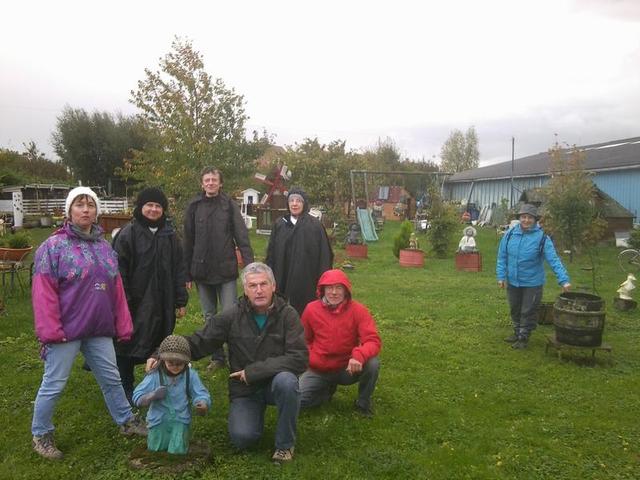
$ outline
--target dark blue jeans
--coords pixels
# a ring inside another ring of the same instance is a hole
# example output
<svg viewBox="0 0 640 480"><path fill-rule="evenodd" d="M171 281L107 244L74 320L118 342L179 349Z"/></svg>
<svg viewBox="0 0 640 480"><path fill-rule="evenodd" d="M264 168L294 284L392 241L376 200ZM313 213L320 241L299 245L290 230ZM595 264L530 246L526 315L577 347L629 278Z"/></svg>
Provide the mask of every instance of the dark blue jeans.
<svg viewBox="0 0 640 480"><path fill-rule="evenodd" d="M335 391L337 385L351 385L358 382L358 404L363 408L369 408L371 405L371 398L375 388L378 379L380 363L378 357L373 357L366 362L360 374L356 375L351 375L344 369L333 372L319 372L308 369L300 378L301 401L302 408L317 406L329 400Z"/></svg>
<svg viewBox="0 0 640 480"><path fill-rule="evenodd" d="M540 304L543 292L543 286L527 287L515 287L511 285L507 285L507 297L510 308L510 313L514 329L514 334L520 338L527 339L531 333L537 326L537 322L538 308Z"/></svg>
<svg viewBox="0 0 640 480"><path fill-rule="evenodd" d="M267 405L276 405L278 412L275 439L275 449L289 449L295 445L297 422L300 405L300 393L297 376L289 372L280 372L274 376L270 383L264 388L250 396L231 399L228 421L228 426L231 443L238 449L246 449L258 441L262 435L264 427L264 415Z"/></svg>
<svg viewBox="0 0 640 480"><path fill-rule="evenodd" d="M237 301L237 289L236 280L225 282L225 283L213 285L196 282L196 286L198 291L201 307L206 318L207 315L214 315L233 306ZM213 352L211 359L217 361L226 364L224 348L220 347ZM221 308L217 309L220 302Z"/></svg>

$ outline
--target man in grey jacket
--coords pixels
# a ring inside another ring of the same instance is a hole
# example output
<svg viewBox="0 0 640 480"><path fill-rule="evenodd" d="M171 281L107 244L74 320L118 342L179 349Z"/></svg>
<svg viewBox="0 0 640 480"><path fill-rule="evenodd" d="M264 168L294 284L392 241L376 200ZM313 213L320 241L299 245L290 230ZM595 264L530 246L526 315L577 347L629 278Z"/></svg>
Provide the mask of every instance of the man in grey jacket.
<svg viewBox="0 0 640 480"><path fill-rule="evenodd" d="M290 461L293 457L300 400L298 376L304 372L308 363L308 353L304 337L304 331L296 310L281 296L275 293L276 287L272 270L265 264L257 262L246 266L241 276L245 294L234 307L209 318L204 328L187 337L191 352L192 359L196 360L209 354L216 348L226 342L229 348L230 375L228 384L230 401L228 426L231 443L238 449L245 449L256 443L262 435L264 424L264 414L267 405L276 405L278 412L275 439L275 450L271 459L278 463ZM150 359L147 363L148 370L154 366L156 360Z"/></svg>
<svg viewBox="0 0 640 480"><path fill-rule="evenodd" d="M236 281L238 277L238 266L235 247L239 247L244 265L253 262L254 258L250 244L247 229L236 203L222 192L223 180L222 172L208 165L201 171L201 185L203 192L190 201L185 211L184 226L184 251L187 270L187 288L191 289L192 281L196 282L199 297L204 316L213 316L216 312L228 309L237 302L237 294ZM221 347L214 351L208 370L212 371L225 366L224 349Z"/></svg>

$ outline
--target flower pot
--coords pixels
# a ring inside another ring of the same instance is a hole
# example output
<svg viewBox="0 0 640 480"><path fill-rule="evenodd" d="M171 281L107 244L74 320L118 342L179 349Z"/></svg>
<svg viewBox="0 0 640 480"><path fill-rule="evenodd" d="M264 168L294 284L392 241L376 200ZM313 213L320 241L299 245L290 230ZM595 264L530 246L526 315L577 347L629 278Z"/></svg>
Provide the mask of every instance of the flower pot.
<svg viewBox="0 0 640 480"><path fill-rule="evenodd" d="M472 253L457 253L455 258L455 262L456 270L461 271L478 272L482 272L482 257L480 253L476 252Z"/></svg>
<svg viewBox="0 0 640 480"><path fill-rule="evenodd" d="M405 267L415 267L422 268L424 265L424 251L417 249L401 249L399 253L399 260L400 266Z"/></svg>
<svg viewBox="0 0 640 480"><path fill-rule="evenodd" d="M0 261L4 261L15 262L20 261L34 248L31 246L24 248L8 248L0 247Z"/></svg>
<svg viewBox="0 0 640 480"><path fill-rule="evenodd" d="M40 218L40 226L44 228L47 228L52 227L53 223L53 218L50 216L43 216L41 217Z"/></svg>
<svg viewBox="0 0 640 480"><path fill-rule="evenodd" d="M600 346L602 342L602 336L605 320L604 300L595 295L576 292L568 292L560 295L554 305L554 317L553 321L558 342L577 346Z"/></svg>
<svg viewBox="0 0 640 480"><path fill-rule="evenodd" d="M368 258L368 246L365 244L347 244L345 248L346 255L351 258Z"/></svg>

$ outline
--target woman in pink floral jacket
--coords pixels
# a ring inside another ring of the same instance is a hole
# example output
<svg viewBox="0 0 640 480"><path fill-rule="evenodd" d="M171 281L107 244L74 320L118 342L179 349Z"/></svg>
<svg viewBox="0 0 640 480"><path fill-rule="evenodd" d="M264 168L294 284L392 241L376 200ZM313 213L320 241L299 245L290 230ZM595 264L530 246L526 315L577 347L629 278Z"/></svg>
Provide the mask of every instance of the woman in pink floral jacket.
<svg viewBox="0 0 640 480"><path fill-rule="evenodd" d="M35 401L32 428L34 450L45 458L56 459L62 458L63 454L55 445L53 438L54 427L52 421L56 403L67 382L77 353L82 352L101 389L109 412L123 434L146 434L146 429L133 414L124 392L116 364L113 340L128 341L132 334L132 325L119 272L116 254L102 235L102 231L96 222L100 207L96 194L88 187L78 187L70 191L65 204L67 222L41 244L36 253L32 291L35 331L42 346L41 355L44 361L44 375Z"/></svg>

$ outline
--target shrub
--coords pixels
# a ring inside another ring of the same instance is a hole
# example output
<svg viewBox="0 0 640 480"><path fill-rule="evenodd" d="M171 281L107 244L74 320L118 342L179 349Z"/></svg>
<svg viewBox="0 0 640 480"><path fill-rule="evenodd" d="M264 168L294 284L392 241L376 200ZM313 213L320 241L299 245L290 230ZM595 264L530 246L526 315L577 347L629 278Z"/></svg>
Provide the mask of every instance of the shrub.
<svg viewBox="0 0 640 480"><path fill-rule="evenodd" d="M438 192L434 191L431 195L432 201L429 211L430 228L428 232L428 237L435 255L439 258L446 258L448 253L453 250L455 240L454 235L459 226L458 215L453 205L444 203Z"/></svg>
<svg viewBox="0 0 640 480"><path fill-rule="evenodd" d="M640 229L633 229L630 233L630 237L628 241L628 243L629 247L637 249L640 249Z"/></svg>
<svg viewBox="0 0 640 480"><path fill-rule="evenodd" d="M9 236L4 242L8 248L19 249L26 248L32 245L32 240L30 235L26 232L19 232Z"/></svg>
<svg viewBox="0 0 640 480"><path fill-rule="evenodd" d="M406 220L402 222L399 233L394 239L393 248L392 248L394 256L399 259L400 250L408 248L409 244L410 235L414 230L413 225L410 221Z"/></svg>

